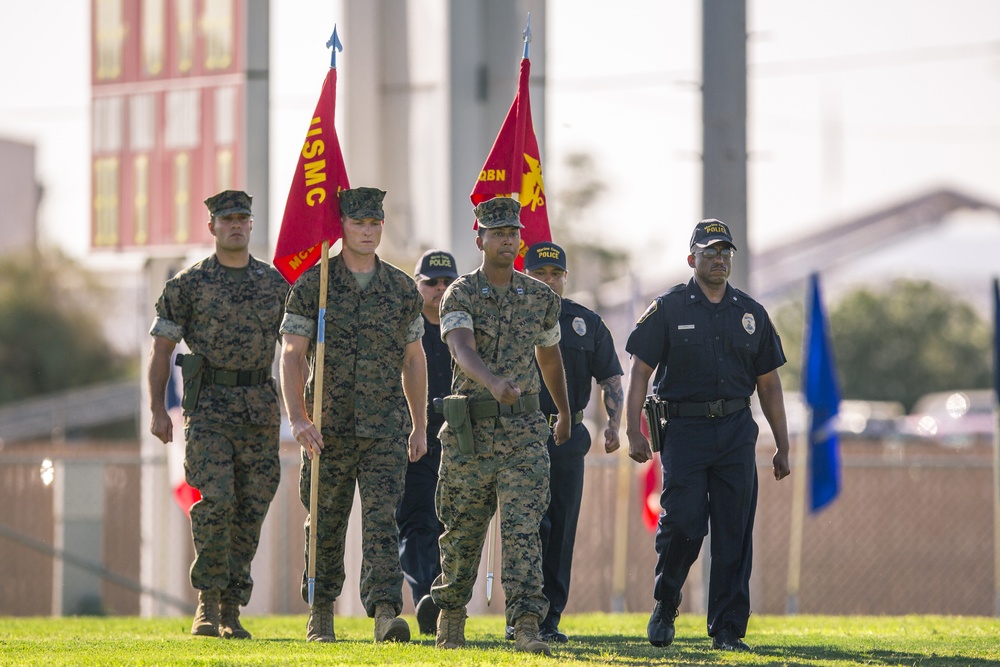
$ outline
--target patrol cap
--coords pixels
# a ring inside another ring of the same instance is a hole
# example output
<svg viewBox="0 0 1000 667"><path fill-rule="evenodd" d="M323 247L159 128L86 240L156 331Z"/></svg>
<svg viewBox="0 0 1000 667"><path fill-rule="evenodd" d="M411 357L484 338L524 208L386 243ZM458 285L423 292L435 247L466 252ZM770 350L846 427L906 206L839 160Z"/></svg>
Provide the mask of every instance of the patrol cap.
<svg viewBox="0 0 1000 667"><path fill-rule="evenodd" d="M243 191L226 190L204 200L204 203L207 207L212 217L229 215L236 213L251 215L251 207L252 197Z"/></svg>
<svg viewBox="0 0 1000 667"><path fill-rule="evenodd" d="M431 249L424 253L418 261L415 268L414 273L415 277L421 280L426 280L441 277L446 277L457 278L458 276L454 257L450 253L441 250Z"/></svg>
<svg viewBox="0 0 1000 667"><path fill-rule="evenodd" d="M696 246L700 248L704 248L720 242L726 243L736 249L731 233L727 225L721 221L716 219L706 219L699 222L694 229L689 246L692 248Z"/></svg>
<svg viewBox="0 0 1000 667"><path fill-rule="evenodd" d="M528 248L524 257L524 267L525 271L530 271L545 266L553 266L565 271L567 268L565 251L557 244L550 242L540 242L534 244Z"/></svg>
<svg viewBox="0 0 1000 667"><path fill-rule="evenodd" d="M495 197L479 204L474 210L479 227L484 228L517 227L523 229L524 225L520 222L520 214L521 206L518 201L510 197Z"/></svg>
<svg viewBox="0 0 1000 667"><path fill-rule="evenodd" d="M384 214L382 202L386 192L375 188L360 187L355 189L344 190L339 193L340 201L340 208L342 215L358 220L369 218L384 220Z"/></svg>

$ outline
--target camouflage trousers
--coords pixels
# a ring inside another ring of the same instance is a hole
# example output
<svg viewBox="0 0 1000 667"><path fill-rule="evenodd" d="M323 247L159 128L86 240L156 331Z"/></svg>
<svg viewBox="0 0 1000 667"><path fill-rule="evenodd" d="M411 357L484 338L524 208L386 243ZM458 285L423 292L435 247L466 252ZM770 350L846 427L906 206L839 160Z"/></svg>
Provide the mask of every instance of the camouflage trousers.
<svg viewBox="0 0 1000 667"><path fill-rule="evenodd" d="M190 515L195 557L190 570L191 585L198 590L221 590L222 600L247 605L252 594L251 562L257 550L261 527L280 480L279 445L279 427L254 425L233 426L202 417L190 416L185 418L185 474L187 482L201 493L202 499L191 508Z"/></svg>
<svg viewBox="0 0 1000 667"><path fill-rule="evenodd" d="M344 561L347 528L357 484L361 500L362 540L362 563L360 577L360 595L368 616L374 617L376 604L391 604L398 615L402 609L402 572L399 561L397 528L393 514L402 496L408 460L406 437L377 438L342 437L323 431L324 448L319 459L319 484L317 507L317 538L314 604L333 603L341 594L346 575ZM310 505L311 463L303 452L299 483L300 500L308 511ZM302 598L308 603L308 584L310 524L314 517L308 516L305 523L306 544L305 549L306 566L302 580Z"/></svg>
<svg viewBox="0 0 1000 667"><path fill-rule="evenodd" d="M522 614L533 614L540 620L546 616L548 603L543 594L542 553L538 527L549 503L549 459L546 443L549 431L540 413L482 420L474 423L475 454L464 455L459 450L453 433L447 425L441 432L442 458L436 497L437 516L446 528L439 541L443 570L432 586L432 598L443 610L465 607L471 599L490 520L498 505L502 548L501 579L506 599L506 623L511 626Z"/></svg>

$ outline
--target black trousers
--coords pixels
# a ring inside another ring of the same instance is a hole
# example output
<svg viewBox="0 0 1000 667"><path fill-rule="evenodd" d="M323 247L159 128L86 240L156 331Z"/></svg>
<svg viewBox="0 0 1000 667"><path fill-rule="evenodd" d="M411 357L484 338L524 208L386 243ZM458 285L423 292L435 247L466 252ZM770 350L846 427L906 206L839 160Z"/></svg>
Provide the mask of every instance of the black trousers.
<svg viewBox="0 0 1000 667"><path fill-rule="evenodd" d="M654 598L658 601L673 601L684 584L690 568L697 558L705 535L711 529L710 554L711 558L708 609L708 633L711 637L727 627L741 637L745 636L750 610L749 582L752 564L752 533L757 500L757 483L755 447L759 429L747 409L723 418L673 418L669 422L660 454L663 478L662 508L655 539L657 558L654 583Z"/></svg>
<svg viewBox="0 0 1000 667"><path fill-rule="evenodd" d="M541 625L557 627L568 600L575 540L582 501L585 464L585 456L591 445L591 435L582 423L573 426L570 439L562 445L556 446L552 438L549 438L551 502L539 526L543 557L543 594L549 602L549 611Z"/></svg>
<svg viewBox="0 0 1000 667"><path fill-rule="evenodd" d="M411 589L414 605L424 596L429 594L431 585L441 571L438 539L443 531L443 525L438 521L434 501L441 456L441 445L436 438L428 438L428 453L416 462L408 463L403 496L394 514L399 532L399 558L404 577Z"/></svg>

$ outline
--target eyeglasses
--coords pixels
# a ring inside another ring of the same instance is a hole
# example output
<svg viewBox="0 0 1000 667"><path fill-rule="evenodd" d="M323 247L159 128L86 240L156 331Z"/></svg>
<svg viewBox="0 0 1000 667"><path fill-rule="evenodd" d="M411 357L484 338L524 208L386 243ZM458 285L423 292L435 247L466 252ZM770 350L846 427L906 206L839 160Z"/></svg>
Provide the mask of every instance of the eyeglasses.
<svg viewBox="0 0 1000 667"><path fill-rule="evenodd" d="M736 251L731 245L720 249L710 247L694 252L706 259L714 259L721 255L724 259L731 259Z"/></svg>
<svg viewBox="0 0 1000 667"><path fill-rule="evenodd" d="M454 280L454 278L448 277L438 277L436 278L427 279L420 281L424 284L430 287L436 287L439 283L443 283L446 287L450 285Z"/></svg>

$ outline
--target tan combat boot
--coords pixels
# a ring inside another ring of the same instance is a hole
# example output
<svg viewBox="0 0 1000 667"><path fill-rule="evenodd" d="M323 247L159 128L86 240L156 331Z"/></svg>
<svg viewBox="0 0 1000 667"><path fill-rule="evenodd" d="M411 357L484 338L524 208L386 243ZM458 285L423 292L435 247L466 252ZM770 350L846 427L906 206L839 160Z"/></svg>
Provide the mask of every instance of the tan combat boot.
<svg viewBox="0 0 1000 667"><path fill-rule="evenodd" d="M311 609L307 624L307 641L314 642L332 642L336 641L334 628L334 615L332 602L322 605L314 605Z"/></svg>
<svg viewBox="0 0 1000 667"><path fill-rule="evenodd" d="M398 617L393 607L387 604L376 604L374 636L376 642L392 641L401 642L410 642L410 632L409 627L406 621Z"/></svg>
<svg viewBox="0 0 1000 667"><path fill-rule="evenodd" d="M191 635L219 637L220 610L220 592L216 590L204 590L199 592L199 600L191 631Z"/></svg>
<svg viewBox="0 0 1000 667"><path fill-rule="evenodd" d="M239 620L240 612L239 604L235 602L222 602L220 605L220 617L218 633L221 638L228 639L250 639L251 635L247 630L243 628Z"/></svg>
<svg viewBox="0 0 1000 667"><path fill-rule="evenodd" d="M523 614L515 620L514 626L515 632L515 648L520 651L531 653L542 654L548 656L552 655L549 645L539 639L538 617L532 614Z"/></svg>
<svg viewBox="0 0 1000 667"><path fill-rule="evenodd" d="M467 615L464 606L456 609L442 609L439 615L435 646L444 649L457 649L465 646L464 632Z"/></svg>

